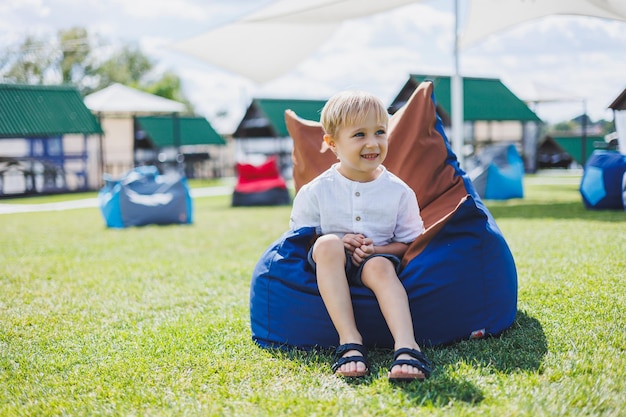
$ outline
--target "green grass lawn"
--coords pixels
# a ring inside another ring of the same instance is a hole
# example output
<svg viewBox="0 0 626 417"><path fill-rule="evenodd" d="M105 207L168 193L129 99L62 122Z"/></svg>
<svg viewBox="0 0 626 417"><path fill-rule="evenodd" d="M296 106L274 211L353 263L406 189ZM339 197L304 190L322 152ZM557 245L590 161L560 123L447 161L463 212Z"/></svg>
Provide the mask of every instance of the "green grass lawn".
<svg viewBox="0 0 626 417"><path fill-rule="evenodd" d="M229 196L195 199L192 226L151 226L118 230L106 229L98 208L0 215L0 416L92 415L307 416L404 416L408 415L497 416L626 416L626 252L626 213L617 211L588 211L583 207L578 189L579 176L526 176L525 199L487 203L513 251L519 274L519 314L512 328L499 337L425 350L437 367L428 382L394 387L385 378L390 359L388 352L372 352L372 375L356 384L331 375L329 353L278 352L259 348L251 341L249 317L249 287L252 270L263 250L287 228L290 207L260 208L231 208Z"/></svg>

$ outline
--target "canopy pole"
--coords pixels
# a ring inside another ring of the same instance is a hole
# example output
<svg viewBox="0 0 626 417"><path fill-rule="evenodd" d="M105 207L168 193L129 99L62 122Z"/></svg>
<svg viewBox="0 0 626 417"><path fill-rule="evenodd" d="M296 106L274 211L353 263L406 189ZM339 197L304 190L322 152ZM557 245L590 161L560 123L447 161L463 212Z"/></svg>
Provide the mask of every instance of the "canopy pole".
<svg viewBox="0 0 626 417"><path fill-rule="evenodd" d="M463 167L464 163L464 159L463 148L464 144L463 129L464 125L463 90L463 82L460 74L459 55L459 0L454 0L455 27L454 40L454 73L452 78L451 91L452 133L452 147L460 166Z"/></svg>
<svg viewBox="0 0 626 417"><path fill-rule="evenodd" d="M581 164L584 166L588 158L587 157L587 118L588 120L587 111L587 102L586 98L583 98L582 103L583 110L583 114L581 120Z"/></svg>

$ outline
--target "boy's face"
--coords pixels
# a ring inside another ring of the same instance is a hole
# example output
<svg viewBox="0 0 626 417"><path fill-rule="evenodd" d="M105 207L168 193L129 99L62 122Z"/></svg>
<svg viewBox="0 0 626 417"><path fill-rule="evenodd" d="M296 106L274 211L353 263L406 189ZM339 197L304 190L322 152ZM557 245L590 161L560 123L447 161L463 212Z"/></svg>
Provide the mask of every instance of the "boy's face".
<svg viewBox="0 0 626 417"><path fill-rule="evenodd" d="M347 125L342 127L336 136L325 135L324 139L329 146L337 156L340 162L338 169L341 174L354 181L364 182L371 181L377 178L379 172L378 167L386 158L388 146L387 125L378 122L374 111L370 111L365 117L354 125Z"/></svg>

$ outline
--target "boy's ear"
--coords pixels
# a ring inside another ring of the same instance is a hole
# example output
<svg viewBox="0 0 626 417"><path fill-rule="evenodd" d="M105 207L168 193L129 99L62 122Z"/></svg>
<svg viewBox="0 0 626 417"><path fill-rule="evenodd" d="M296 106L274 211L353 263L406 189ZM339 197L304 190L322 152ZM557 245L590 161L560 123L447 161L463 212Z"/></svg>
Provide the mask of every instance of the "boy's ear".
<svg viewBox="0 0 626 417"><path fill-rule="evenodd" d="M332 149L335 145L333 138L328 134L324 134L323 138L326 145Z"/></svg>
<svg viewBox="0 0 626 417"><path fill-rule="evenodd" d="M335 143L331 135L325 134L323 138L324 140L322 144L321 152L325 152L329 148L336 156Z"/></svg>

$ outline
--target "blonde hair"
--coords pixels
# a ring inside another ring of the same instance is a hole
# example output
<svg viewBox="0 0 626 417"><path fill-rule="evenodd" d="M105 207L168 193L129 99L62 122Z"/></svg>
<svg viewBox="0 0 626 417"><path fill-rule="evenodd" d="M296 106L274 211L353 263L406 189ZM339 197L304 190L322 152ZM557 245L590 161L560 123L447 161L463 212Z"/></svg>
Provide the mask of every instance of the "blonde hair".
<svg viewBox="0 0 626 417"><path fill-rule="evenodd" d="M370 111L374 111L378 123L387 126L389 118L388 112L382 101L377 97L369 93L361 91L345 91L334 95L326 103L321 112L321 116L320 120L325 133L331 136L336 137L340 129L346 126L353 126L364 120Z"/></svg>

